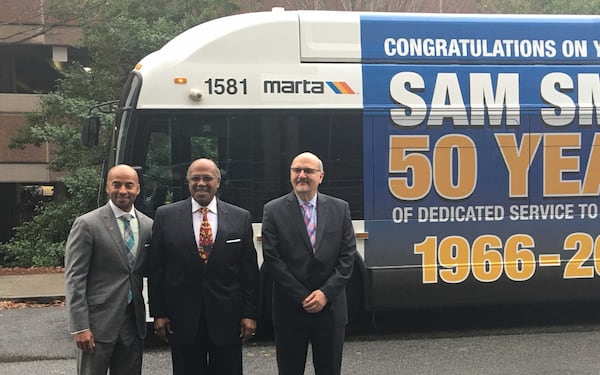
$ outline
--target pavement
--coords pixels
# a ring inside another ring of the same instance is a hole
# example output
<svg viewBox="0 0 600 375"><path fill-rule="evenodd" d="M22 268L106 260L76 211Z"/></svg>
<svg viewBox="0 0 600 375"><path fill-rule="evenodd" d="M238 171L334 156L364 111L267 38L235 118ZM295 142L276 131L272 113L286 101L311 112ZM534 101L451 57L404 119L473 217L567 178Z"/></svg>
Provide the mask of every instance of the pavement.
<svg viewBox="0 0 600 375"><path fill-rule="evenodd" d="M64 279L64 273L59 272L49 273L25 275L10 275L0 276L0 300L29 301L34 301L39 303L50 302L59 299L64 299L65 294Z"/></svg>

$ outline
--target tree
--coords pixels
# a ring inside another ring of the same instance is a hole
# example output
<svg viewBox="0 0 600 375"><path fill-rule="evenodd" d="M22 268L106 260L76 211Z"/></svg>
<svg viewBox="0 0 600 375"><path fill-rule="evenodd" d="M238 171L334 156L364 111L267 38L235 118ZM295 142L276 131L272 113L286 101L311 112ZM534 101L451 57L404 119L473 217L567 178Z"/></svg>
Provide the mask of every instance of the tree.
<svg viewBox="0 0 600 375"><path fill-rule="evenodd" d="M423 2L412 0L302 0L290 1L288 0L287 5L288 7L298 9L310 9L333 10L356 11L391 11L395 10L412 11L423 11Z"/></svg>
<svg viewBox="0 0 600 375"><path fill-rule="evenodd" d="M66 177L62 179L68 193L61 199L38 207L34 218L17 229L16 235L9 243L0 245L0 264L7 266L59 266L63 264L64 246L69 229L75 217L95 207L104 200L97 197L100 186L102 162L109 150L108 135L112 129L113 115L102 115L102 139L107 140L96 148L88 149L81 146L79 130L82 118L92 105L117 98L128 73L142 57L159 48L176 35L196 24L237 11L237 6L227 0L182 0L174 2L169 0L62 0L52 2L47 12L56 19L76 20L83 33L82 45L89 53L89 64L76 61L64 70L55 91L42 97L41 111L30 115L27 124L11 141L11 147L22 147L27 144L40 144L47 141L56 145L56 153L50 168L66 172Z"/></svg>
<svg viewBox="0 0 600 375"><path fill-rule="evenodd" d="M409 0L288 0L285 8L296 9L338 10L353 11L411 11L422 11L423 7L423 3L421 1Z"/></svg>
<svg viewBox="0 0 600 375"><path fill-rule="evenodd" d="M449 13L462 12L466 12L471 10L471 1L459 0L286 0L281 4L287 9L309 9L332 10L355 11L378 11L401 12L445 12Z"/></svg>
<svg viewBox="0 0 600 375"><path fill-rule="evenodd" d="M505 13L528 14L597 14L600 9L600 0L509 0L501 1L491 0L477 0L478 7L482 12L491 13Z"/></svg>

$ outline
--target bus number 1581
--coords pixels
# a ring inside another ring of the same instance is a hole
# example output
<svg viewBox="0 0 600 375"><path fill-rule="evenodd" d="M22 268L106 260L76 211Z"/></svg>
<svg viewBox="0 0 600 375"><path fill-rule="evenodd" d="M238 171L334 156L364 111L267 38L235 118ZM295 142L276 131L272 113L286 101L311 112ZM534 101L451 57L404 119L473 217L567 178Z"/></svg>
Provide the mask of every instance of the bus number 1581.
<svg viewBox="0 0 600 375"><path fill-rule="evenodd" d="M231 95L235 95L239 94L246 95L247 93L247 82L245 78L239 81L234 78L210 78L203 82L208 86L208 91L209 95L225 95L223 94Z"/></svg>

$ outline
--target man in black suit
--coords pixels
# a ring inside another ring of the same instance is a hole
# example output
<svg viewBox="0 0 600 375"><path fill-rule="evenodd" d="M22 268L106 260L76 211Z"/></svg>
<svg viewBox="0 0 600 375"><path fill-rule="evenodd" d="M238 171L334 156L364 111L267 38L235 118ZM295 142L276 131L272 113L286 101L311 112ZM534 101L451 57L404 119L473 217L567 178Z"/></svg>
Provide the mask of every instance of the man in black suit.
<svg viewBox="0 0 600 375"><path fill-rule="evenodd" d="M312 344L314 365L316 375L340 374L347 312L345 286L351 275L356 250L355 239L348 202L317 192L324 176L323 164L315 154L306 152L295 157L291 165L291 176L292 192L264 205L262 232L263 253L268 270L274 281L272 302L277 362L280 375L299 375L304 373L308 343Z"/></svg>
<svg viewBox="0 0 600 375"><path fill-rule="evenodd" d="M153 240L150 254L149 289L150 312L154 319L154 326L159 336L168 341L171 347L174 374L242 374L242 343L254 335L258 310L258 266L250 215L248 211L215 198L220 182L220 171L214 162L208 159L197 159L188 167L187 178L191 198L157 208L153 230Z"/></svg>

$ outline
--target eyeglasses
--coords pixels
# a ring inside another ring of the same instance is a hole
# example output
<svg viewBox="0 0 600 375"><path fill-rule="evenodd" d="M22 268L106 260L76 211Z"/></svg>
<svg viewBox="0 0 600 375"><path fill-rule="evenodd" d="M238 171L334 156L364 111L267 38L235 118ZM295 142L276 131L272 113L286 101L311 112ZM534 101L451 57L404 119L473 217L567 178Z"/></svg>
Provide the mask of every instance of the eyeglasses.
<svg viewBox="0 0 600 375"><path fill-rule="evenodd" d="M196 176L191 176L187 179L190 181L194 183L197 183L201 181L205 183L209 183L216 179L215 178L215 177L211 175L204 175L200 176L194 175Z"/></svg>
<svg viewBox="0 0 600 375"><path fill-rule="evenodd" d="M299 173L303 172L307 175L310 175L321 171L320 169L308 168L292 168L290 169L293 173L297 174L301 174Z"/></svg>

